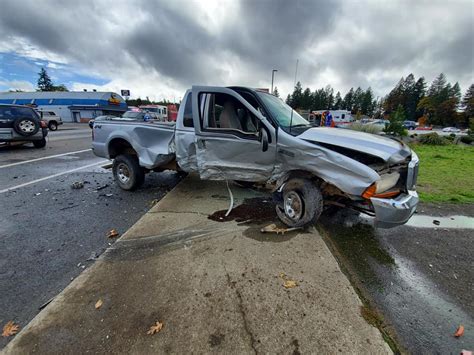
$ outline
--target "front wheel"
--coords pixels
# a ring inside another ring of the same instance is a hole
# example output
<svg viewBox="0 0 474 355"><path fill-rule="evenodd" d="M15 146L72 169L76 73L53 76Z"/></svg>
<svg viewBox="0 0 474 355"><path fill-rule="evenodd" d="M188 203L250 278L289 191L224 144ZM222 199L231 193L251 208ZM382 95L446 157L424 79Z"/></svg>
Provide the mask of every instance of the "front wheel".
<svg viewBox="0 0 474 355"><path fill-rule="evenodd" d="M276 211L279 218L286 226L293 228L304 227L315 223L318 219L323 209L323 198L320 189L311 181L307 179L297 178L288 181L285 185L282 192L283 196L283 201L276 206Z"/></svg>
<svg viewBox="0 0 474 355"><path fill-rule="evenodd" d="M145 175L143 170L140 166L137 157L133 155L118 155L114 160L112 168L113 173L115 180L121 189L131 191L136 189L142 185L144 181Z"/></svg>
<svg viewBox="0 0 474 355"><path fill-rule="evenodd" d="M35 141L33 141L33 144L35 148L44 148L46 145L46 140L44 137L43 139Z"/></svg>

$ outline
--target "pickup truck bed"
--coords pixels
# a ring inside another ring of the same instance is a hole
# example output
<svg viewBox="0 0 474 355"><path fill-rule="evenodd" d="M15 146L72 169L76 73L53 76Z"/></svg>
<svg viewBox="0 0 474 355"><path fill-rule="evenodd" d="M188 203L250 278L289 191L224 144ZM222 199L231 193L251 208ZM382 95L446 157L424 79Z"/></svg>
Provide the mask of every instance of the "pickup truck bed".
<svg viewBox="0 0 474 355"><path fill-rule="evenodd" d="M175 159L175 149L174 138L176 122L158 122L120 121L109 120L94 124L94 143L93 148L96 155L105 157L112 159L116 156L115 151L119 152L124 145L131 145L137 154L139 159L140 166L149 169L153 169L159 166L166 165Z"/></svg>

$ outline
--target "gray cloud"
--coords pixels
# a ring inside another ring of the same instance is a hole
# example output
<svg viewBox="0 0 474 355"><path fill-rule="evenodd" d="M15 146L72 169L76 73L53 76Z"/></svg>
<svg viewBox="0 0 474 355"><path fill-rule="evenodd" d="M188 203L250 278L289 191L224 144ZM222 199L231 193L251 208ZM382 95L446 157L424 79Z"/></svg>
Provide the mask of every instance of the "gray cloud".
<svg viewBox="0 0 474 355"><path fill-rule="evenodd" d="M382 4L378 2L302 1L269 0L251 1L180 2L131 0L127 2L106 1L102 2L83 1L74 3L55 1L7 0L2 2L0 17L0 35L12 41L32 46L37 57L55 54L74 66L115 81L141 83L158 79L160 83L147 82L147 89L166 90L175 93L195 83L223 85L239 84L260 86L269 84L271 69L279 69L276 83L284 93L292 89L296 58L300 61L298 75L304 86L320 87L329 84L343 92L352 86L372 86L378 95L383 95L402 77L412 72L417 76L423 75L429 81L440 72L445 72L451 81L460 81L464 90L473 79L473 14L471 1L417 3L397 2Z"/></svg>

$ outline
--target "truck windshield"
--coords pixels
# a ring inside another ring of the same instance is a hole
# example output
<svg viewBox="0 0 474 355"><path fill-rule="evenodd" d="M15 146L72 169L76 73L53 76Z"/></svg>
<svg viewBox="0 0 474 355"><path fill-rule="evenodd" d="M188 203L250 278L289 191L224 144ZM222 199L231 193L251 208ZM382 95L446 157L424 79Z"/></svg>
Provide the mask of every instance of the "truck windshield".
<svg viewBox="0 0 474 355"><path fill-rule="evenodd" d="M276 119L279 126L288 133L292 133L299 134L303 131L311 127L310 123L301 116L282 100L281 99L270 94L261 92L257 92L257 95L261 98L264 103L266 107L270 112L274 119ZM291 129L289 128L291 123Z"/></svg>

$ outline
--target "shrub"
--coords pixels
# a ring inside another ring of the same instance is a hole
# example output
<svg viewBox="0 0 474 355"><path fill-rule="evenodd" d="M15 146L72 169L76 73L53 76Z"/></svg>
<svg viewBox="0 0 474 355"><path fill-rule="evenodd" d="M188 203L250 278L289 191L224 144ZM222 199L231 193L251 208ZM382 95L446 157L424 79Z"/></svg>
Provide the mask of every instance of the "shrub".
<svg viewBox="0 0 474 355"><path fill-rule="evenodd" d="M467 144L472 144L474 141L474 135L470 135L466 136L461 136L460 139L461 142Z"/></svg>
<svg viewBox="0 0 474 355"><path fill-rule="evenodd" d="M444 138L440 136L435 132L434 132L420 136L419 141L421 144L434 145L444 145L448 144L448 141Z"/></svg>
<svg viewBox="0 0 474 355"><path fill-rule="evenodd" d="M390 123L385 127L384 132L387 134L395 136L406 136L408 131L404 128L403 123L404 119L405 121L405 113L403 108L400 104L396 111L391 115L390 119Z"/></svg>

